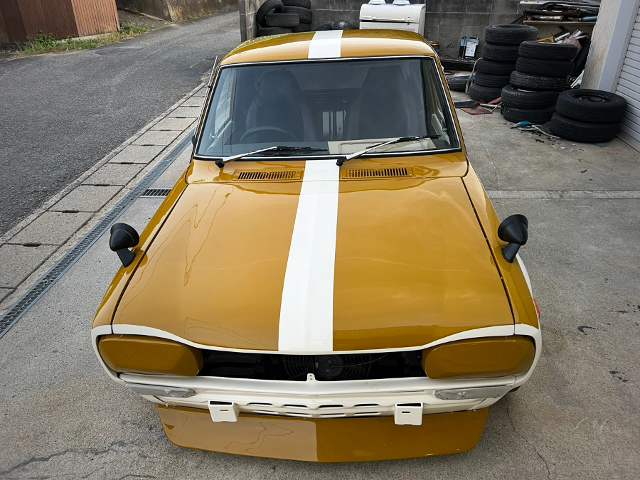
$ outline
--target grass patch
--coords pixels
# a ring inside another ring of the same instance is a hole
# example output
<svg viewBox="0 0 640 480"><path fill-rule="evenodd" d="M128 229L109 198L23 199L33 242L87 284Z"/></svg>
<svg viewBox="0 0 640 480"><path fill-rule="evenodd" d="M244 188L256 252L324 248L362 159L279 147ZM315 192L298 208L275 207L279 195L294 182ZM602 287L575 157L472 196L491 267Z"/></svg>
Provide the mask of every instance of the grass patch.
<svg viewBox="0 0 640 480"><path fill-rule="evenodd" d="M106 34L98 35L94 37L85 39L70 38L58 41L48 34L39 33L33 41L23 45L19 49L20 55L30 55L46 53L64 52L94 48L109 44L147 32L147 27L131 23L122 24L119 31Z"/></svg>

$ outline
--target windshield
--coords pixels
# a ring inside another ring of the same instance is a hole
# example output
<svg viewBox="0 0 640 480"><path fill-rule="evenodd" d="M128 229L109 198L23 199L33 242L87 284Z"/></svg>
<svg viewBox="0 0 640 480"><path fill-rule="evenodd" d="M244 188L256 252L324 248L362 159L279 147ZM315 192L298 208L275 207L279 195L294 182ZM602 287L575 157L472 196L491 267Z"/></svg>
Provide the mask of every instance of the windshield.
<svg viewBox="0 0 640 480"><path fill-rule="evenodd" d="M375 155L403 152L412 152L458 148L459 144L435 61L430 58L409 58L377 59L287 63L223 67L220 72L198 146L197 155L207 157L226 157L278 145L319 148L317 153L309 150L289 151L287 155L349 154L359 151L375 143L406 136L426 137L414 141L392 144L375 150ZM263 156L283 154L274 151L259 154Z"/></svg>

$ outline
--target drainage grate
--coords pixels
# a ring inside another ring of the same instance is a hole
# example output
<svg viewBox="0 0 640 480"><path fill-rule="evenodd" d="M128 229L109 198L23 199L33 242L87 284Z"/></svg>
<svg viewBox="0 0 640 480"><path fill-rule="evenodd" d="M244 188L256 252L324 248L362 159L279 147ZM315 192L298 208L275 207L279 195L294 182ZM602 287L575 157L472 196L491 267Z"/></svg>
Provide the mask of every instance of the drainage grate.
<svg viewBox="0 0 640 480"><path fill-rule="evenodd" d="M141 197L150 198L161 197L165 197L170 193L171 189L169 188L151 188L146 190L139 196Z"/></svg>
<svg viewBox="0 0 640 480"><path fill-rule="evenodd" d="M381 178L404 177L413 177L412 168L400 167L398 168L390 168L368 169L347 169L342 171L342 178Z"/></svg>
<svg viewBox="0 0 640 480"><path fill-rule="evenodd" d="M24 314L97 240L111 225L133 202L137 198L143 194L148 188L178 156L191 142L192 130L170 152L130 191L75 245L42 277L0 318L0 339Z"/></svg>
<svg viewBox="0 0 640 480"><path fill-rule="evenodd" d="M238 172L237 177L238 180L293 180L301 178L301 170L292 170L290 171L242 171Z"/></svg>

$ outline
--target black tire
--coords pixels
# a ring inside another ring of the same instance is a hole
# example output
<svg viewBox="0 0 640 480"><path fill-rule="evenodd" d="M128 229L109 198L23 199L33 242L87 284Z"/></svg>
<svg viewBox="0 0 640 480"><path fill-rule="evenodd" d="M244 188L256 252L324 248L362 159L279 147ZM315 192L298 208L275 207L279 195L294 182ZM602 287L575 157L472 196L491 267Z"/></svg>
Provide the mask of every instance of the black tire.
<svg viewBox="0 0 640 480"><path fill-rule="evenodd" d="M293 13L271 13L266 15L265 20L268 27L281 27L290 28L296 26L300 24L300 20L297 14Z"/></svg>
<svg viewBox="0 0 640 480"><path fill-rule="evenodd" d="M512 71L516 69L514 63L504 63L491 61L481 58L476 62L475 68L475 72L492 75L510 75Z"/></svg>
<svg viewBox="0 0 640 480"><path fill-rule="evenodd" d="M511 63L515 63L519 57L518 50L519 46L507 46L493 45L485 43L482 50L482 58L496 62Z"/></svg>
<svg viewBox="0 0 640 480"><path fill-rule="evenodd" d="M333 30L349 30L358 29L358 26L355 25L346 20L337 20L332 23L332 26Z"/></svg>
<svg viewBox="0 0 640 480"><path fill-rule="evenodd" d="M256 21L259 26L266 27L265 18L267 14L273 11L280 13L284 12L284 7L283 3L279 0L266 0L258 9L256 13Z"/></svg>
<svg viewBox="0 0 640 480"><path fill-rule="evenodd" d="M514 71L511 75L510 80L511 85L520 89L533 90L549 90L562 91L566 85L566 78L546 77L522 73L518 71Z"/></svg>
<svg viewBox="0 0 640 480"><path fill-rule="evenodd" d="M497 88L487 87L481 86L473 82L470 86L468 94L473 99L478 101L489 102L496 99L500 97L501 93L501 88Z"/></svg>
<svg viewBox="0 0 640 480"><path fill-rule="evenodd" d="M621 121L625 113L627 106L627 100L616 94L604 91L584 89L578 89L576 90L569 90L562 92L558 98L557 107L557 112L567 118L583 122L592 123L611 123Z"/></svg>
<svg viewBox="0 0 640 480"><path fill-rule="evenodd" d="M311 8L311 0L281 0L285 7L289 6L290 7L300 7L305 8L310 10Z"/></svg>
<svg viewBox="0 0 640 480"><path fill-rule="evenodd" d="M314 31L325 31L332 30L333 28L331 24L322 24L314 29Z"/></svg>
<svg viewBox="0 0 640 480"><path fill-rule="evenodd" d="M294 27L292 27L292 32L294 33L307 32L311 31L311 26L308 24L303 24L301 23Z"/></svg>
<svg viewBox="0 0 640 480"><path fill-rule="evenodd" d="M309 9L301 7L297 7L285 7L284 10L287 13L294 14L298 14L300 23L311 24L312 22L312 13Z"/></svg>
<svg viewBox="0 0 640 480"><path fill-rule="evenodd" d="M559 93L555 91L539 91L519 90L510 85L503 87L501 94L502 103L506 106L523 109L543 109L555 106Z"/></svg>
<svg viewBox="0 0 640 480"><path fill-rule="evenodd" d="M263 37L261 36L266 36L284 34L290 33L292 32L291 28L275 27L264 27L258 26L258 36Z"/></svg>
<svg viewBox="0 0 640 480"><path fill-rule="evenodd" d="M474 82L481 86L498 88L502 88L510 83L510 75L490 75L476 72Z"/></svg>
<svg viewBox="0 0 640 480"><path fill-rule="evenodd" d="M502 114L505 119L511 122L516 123L523 121L527 121L533 124L539 125L548 122L551 118L555 110L554 106L541 109L526 109L503 106L502 110Z"/></svg>
<svg viewBox="0 0 640 480"><path fill-rule="evenodd" d="M553 134L572 141L587 143L598 143L607 142L615 138L620 126L619 122L597 124L593 123L580 122L563 116L556 112L551 119L550 128Z"/></svg>
<svg viewBox="0 0 640 480"><path fill-rule="evenodd" d="M485 42L495 45L520 45L521 42L531 40L536 40L538 36L538 28L528 25L506 24L508 25L495 25L487 27L485 33Z"/></svg>
<svg viewBox="0 0 640 480"><path fill-rule="evenodd" d="M569 44L545 42L527 41L520 44L519 51L520 56L528 58L546 60L559 60L570 61L574 59L578 53L578 47L574 45Z"/></svg>
<svg viewBox="0 0 640 480"><path fill-rule="evenodd" d="M520 57L516 64L516 70L520 72L525 73L542 76L553 77L565 77L571 74L574 68L574 63L570 61L548 60L532 59L524 57Z"/></svg>
<svg viewBox="0 0 640 480"><path fill-rule="evenodd" d="M455 91L465 91L470 75L461 75L457 76L451 76L446 79L447 84L450 90Z"/></svg>

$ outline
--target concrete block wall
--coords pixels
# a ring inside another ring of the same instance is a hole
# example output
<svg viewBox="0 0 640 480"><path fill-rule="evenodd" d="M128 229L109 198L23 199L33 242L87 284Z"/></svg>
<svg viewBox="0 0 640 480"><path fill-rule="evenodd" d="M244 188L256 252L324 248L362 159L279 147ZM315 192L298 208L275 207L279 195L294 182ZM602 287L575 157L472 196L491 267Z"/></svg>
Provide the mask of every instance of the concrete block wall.
<svg viewBox="0 0 640 480"><path fill-rule="evenodd" d="M519 0L426 0L425 38L440 43L440 54L457 58L461 36L469 35L480 38L482 47L485 27L493 24L510 23L521 16L518 12ZM359 14L361 5L366 2L362 0L311 0L313 16L312 28L339 20L347 20L357 26L359 22ZM264 0L239 0L241 35L243 41L256 36L255 13ZM425 3L425 1L411 0L411 3Z"/></svg>
<svg viewBox="0 0 640 480"><path fill-rule="evenodd" d="M458 57L461 36L472 36L477 37L481 40L480 49L484 43L484 34L486 27L490 25L511 23L522 15L518 14L519 0L426 0L425 38L432 41L437 41L440 46L439 50L441 55L446 55L454 58Z"/></svg>

